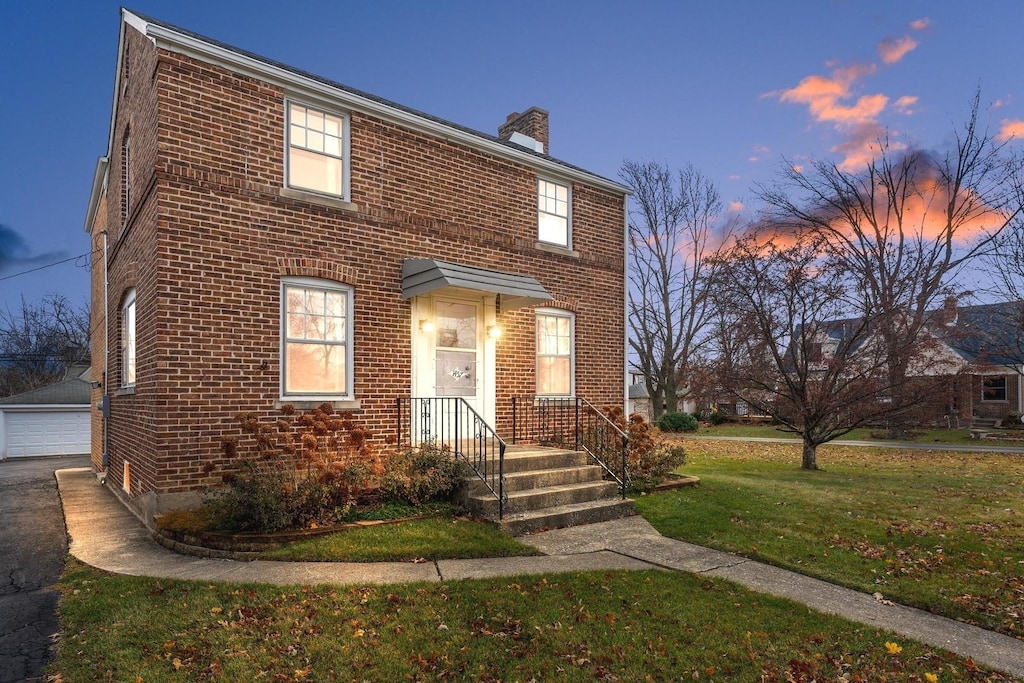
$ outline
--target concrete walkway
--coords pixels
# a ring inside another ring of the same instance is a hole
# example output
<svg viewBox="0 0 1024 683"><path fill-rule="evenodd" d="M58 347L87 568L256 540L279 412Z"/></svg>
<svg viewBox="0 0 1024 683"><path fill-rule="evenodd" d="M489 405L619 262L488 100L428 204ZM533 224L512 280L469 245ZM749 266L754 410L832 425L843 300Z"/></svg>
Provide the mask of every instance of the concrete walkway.
<svg viewBox="0 0 1024 683"><path fill-rule="evenodd" d="M121 574L183 579L284 584L352 583L375 584L420 581L438 581L572 571L634 569L680 570L734 581L756 591L788 598L818 611L835 614L974 659L978 663L1024 678L1024 642L915 609L877 600L871 596L737 556L663 537L639 516L608 522L545 532L520 538L547 554L537 557L455 560L420 563L345 563L256 561L246 562L195 558L174 553L156 544L143 524L106 488L99 485L90 468L57 470L56 475L70 541L70 554L97 568Z"/></svg>

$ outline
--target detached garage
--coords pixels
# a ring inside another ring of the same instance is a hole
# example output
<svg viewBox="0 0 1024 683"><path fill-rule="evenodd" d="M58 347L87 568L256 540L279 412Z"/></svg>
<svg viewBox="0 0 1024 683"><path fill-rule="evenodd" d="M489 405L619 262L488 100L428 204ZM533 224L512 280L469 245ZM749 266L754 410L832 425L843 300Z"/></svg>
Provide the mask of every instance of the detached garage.
<svg viewBox="0 0 1024 683"><path fill-rule="evenodd" d="M0 399L0 459L30 456L84 454L90 453L91 383L88 369L81 374L39 389Z"/></svg>

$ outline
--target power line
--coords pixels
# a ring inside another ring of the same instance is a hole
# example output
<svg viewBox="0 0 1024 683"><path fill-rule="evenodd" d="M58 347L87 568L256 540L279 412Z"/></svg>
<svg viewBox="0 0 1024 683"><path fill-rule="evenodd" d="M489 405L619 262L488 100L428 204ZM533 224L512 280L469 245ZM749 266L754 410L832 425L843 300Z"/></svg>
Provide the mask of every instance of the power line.
<svg viewBox="0 0 1024 683"><path fill-rule="evenodd" d="M83 253L79 255L24 271L6 276L0 277L0 281L11 279L16 277L34 272L79 259L98 252L98 250Z"/></svg>

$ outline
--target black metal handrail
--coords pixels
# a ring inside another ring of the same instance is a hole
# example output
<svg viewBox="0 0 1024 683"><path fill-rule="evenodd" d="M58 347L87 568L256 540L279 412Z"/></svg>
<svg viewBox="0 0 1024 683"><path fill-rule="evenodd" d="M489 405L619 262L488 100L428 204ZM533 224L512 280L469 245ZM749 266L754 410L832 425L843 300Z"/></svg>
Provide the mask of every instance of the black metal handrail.
<svg viewBox="0 0 1024 683"><path fill-rule="evenodd" d="M470 465L476 475L498 500L499 519L502 518L507 497L504 490L504 459L506 444L489 424L461 397L444 397L406 398L400 397L396 399L397 414L397 444L399 448L416 447L428 442L447 448Z"/></svg>
<svg viewBox="0 0 1024 683"><path fill-rule="evenodd" d="M513 415L512 444L523 442L571 449L588 453L619 485L622 497L626 498L628 435L603 413L582 397L513 397Z"/></svg>

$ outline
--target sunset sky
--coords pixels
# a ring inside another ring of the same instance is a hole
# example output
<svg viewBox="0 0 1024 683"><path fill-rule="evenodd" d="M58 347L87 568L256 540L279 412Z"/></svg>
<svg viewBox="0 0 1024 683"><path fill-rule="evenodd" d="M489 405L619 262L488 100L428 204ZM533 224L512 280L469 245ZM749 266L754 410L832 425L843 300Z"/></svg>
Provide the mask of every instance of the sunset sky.
<svg viewBox="0 0 1024 683"><path fill-rule="evenodd" d="M614 179L624 159L663 161L676 168L691 163L715 181L729 209L747 215L756 208L753 187L776 180L783 160L799 167L813 159L831 159L853 171L871 159L871 144L885 134L896 148L911 145L943 150L966 117L975 91L981 87L982 123L1013 146L1024 146L1024 2L995 0L980 3L853 0L674 2L549 1L309 2L138 0L131 9L207 36L491 134L510 112L536 106L549 110L552 155ZM71 2L0 2L0 117L4 138L0 186L0 306L17 306L20 295L32 302L53 291L83 302L87 292L87 239L83 226L95 162L106 150L119 24L118 1L78 0ZM68 260L29 274L18 273Z"/></svg>

